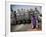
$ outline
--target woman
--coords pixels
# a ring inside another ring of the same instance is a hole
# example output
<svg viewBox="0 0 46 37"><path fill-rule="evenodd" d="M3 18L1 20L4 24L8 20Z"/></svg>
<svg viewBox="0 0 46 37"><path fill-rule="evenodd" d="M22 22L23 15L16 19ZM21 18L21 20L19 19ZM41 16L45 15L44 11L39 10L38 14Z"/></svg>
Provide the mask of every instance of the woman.
<svg viewBox="0 0 46 37"><path fill-rule="evenodd" d="M33 29L37 28L36 27L36 18L34 14L34 12L32 18Z"/></svg>

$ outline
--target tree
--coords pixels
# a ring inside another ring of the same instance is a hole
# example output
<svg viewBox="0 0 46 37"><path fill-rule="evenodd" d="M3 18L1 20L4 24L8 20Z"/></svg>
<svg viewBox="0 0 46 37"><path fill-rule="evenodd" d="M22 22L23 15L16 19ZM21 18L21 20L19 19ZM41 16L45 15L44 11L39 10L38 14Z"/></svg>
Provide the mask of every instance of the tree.
<svg viewBox="0 0 46 37"><path fill-rule="evenodd" d="M13 12L12 6L11 4L10 10L11 8L11 12Z"/></svg>

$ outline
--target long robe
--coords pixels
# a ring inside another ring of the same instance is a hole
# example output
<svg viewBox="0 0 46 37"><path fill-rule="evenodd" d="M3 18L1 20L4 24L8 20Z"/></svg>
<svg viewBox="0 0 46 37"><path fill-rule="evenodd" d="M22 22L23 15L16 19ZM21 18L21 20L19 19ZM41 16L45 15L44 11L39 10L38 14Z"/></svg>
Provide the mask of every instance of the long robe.
<svg viewBox="0 0 46 37"><path fill-rule="evenodd" d="M33 18L32 21L33 25L36 26L36 20L35 16L31 17Z"/></svg>

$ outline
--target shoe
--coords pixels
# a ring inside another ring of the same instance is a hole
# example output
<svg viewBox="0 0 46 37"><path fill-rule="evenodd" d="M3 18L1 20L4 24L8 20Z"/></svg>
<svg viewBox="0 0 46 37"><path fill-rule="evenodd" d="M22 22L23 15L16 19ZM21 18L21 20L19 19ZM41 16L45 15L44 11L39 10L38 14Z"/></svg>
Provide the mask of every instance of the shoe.
<svg viewBox="0 0 46 37"><path fill-rule="evenodd" d="M31 29L35 29L37 27L35 26Z"/></svg>

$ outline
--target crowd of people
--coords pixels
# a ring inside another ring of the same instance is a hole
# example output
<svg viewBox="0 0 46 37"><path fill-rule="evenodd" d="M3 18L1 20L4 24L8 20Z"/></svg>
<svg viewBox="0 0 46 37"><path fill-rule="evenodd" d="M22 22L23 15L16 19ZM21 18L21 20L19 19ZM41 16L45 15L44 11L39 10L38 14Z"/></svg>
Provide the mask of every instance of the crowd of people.
<svg viewBox="0 0 46 37"><path fill-rule="evenodd" d="M35 10L32 9L25 11L26 10L22 8L21 10L21 12L18 8L16 13L16 11L11 11L11 25L18 25L25 24L23 25L27 24L31 24L32 22L33 28L33 29L36 28L37 23L39 23L40 22L41 24L41 20L42 14L40 14L40 13L37 9L36 7Z"/></svg>

